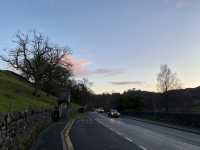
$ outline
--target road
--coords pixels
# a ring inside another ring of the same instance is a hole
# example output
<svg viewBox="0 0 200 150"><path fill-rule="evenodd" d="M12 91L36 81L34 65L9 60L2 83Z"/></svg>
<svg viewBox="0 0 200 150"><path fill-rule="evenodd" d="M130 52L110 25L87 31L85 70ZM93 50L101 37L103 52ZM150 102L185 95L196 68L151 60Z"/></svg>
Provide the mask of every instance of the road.
<svg viewBox="0 0 200 150"><path fill-rule="evenodd" d="M144 150L200 150L200 135L178 130L157 125L147 123L135 120L127 117L123 117L114 119L112 118L108 118L107 116L100 114L93 112L95 113L90 113L90 117L95 120L100 124L129 142ZM130 148L130 150L133 150L133 148Z"/></svg>
<svg viewBox="0 0 200 150"><path fill-rule="evenodd" d="M84 117L84 118L77 120L73 126L70 132L70 137L74 146L74 149L77 150L141 150L138 146L133 143L132 143L125 139L121 136L117 135L116 133L105 127L100 124L91 117Z"/></svg>

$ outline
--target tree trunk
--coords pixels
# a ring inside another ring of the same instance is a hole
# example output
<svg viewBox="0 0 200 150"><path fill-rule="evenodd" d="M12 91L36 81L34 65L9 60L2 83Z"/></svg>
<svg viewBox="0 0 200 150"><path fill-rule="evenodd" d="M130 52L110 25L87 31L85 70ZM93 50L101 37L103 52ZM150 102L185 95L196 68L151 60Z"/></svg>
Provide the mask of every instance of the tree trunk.
<svg viewBox="0 0 200 150"><path fill-rule="evenodd" d="M168 97L168 93L166 91L164 94L164 98L165 110L168 114L169 110L169 102L168 99L169 101Z"/></svg>
<svg viewBox="0 0 200 150"><path fill-rule="evenodd" d="M39 91L39 87L37 82L35 81L34 85L34 89L33 94L35 96L40 96L38 92Z"/></svg>

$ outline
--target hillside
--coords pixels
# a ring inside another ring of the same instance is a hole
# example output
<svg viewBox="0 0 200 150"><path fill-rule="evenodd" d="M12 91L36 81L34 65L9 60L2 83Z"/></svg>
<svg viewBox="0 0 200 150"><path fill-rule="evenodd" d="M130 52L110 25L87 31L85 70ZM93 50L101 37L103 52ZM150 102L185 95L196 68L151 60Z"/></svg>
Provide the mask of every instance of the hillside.
<svg viewBox="0 0 200 150"><path fill-rule="evenodd" d="M30 83L20 76L12 72L8 71L0 71L0 112L17 111L19 111L27 109L39 109L53 107L56 103L56 98L51 96L46 96L46 94L44 92L40 91L40 97L36 97L32 95L33 89L32 85Z"/></svg>

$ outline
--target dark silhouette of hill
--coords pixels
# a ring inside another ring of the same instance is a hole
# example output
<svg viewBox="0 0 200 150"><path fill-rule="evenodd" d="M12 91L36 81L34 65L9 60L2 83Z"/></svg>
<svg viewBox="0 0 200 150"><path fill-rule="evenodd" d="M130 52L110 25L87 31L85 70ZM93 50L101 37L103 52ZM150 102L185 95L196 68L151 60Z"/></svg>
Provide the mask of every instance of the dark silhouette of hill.
<svg viewBox="0 0 200 150"><path fill-rule="evenodd" d="M168 97L169 107L169 112L200 112L200 87L195 87L197 88L190 88L175 90L169 91ZM125 94L132 96L141 96L143 99L145 106L145 111L164 111L164 106L166 99L164 99L161 93L152 92L136 90L130 90L124 93Z"/></svg>
<svg viewBox="0 0 200 150"><path fill-rule="evenodd" d="M9 76L13 76L12 77L17 79L17 80L27 83L31 85L33 85L33 84L21 75L9 70L0 70L0 72L1 72Z"/></svg>

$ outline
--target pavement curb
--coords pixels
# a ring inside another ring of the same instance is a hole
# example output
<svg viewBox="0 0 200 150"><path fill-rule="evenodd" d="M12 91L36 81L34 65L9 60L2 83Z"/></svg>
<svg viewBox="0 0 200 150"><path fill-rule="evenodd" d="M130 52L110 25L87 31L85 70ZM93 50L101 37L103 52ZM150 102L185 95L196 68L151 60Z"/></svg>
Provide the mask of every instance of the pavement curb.
<svg viewBox="0 0 200 150"><path fill-rule="evenodd" d="M64 128L61 133L62 142L63 146L63 150L74 150L74 148L72 142L70 138L69 133L76 119L73 119L69 121Z"/></svg>
<svg viewBox="0 0 200 150"><path fill-rule="evenodd" d="M164 123L160 122L152 121L153 120L142 119L134 117L129 117L132 119L137 120L135 121L140 121L153 124L166 127L170 128L184 131L189 132L196 134L200 134L200 130L192 129L184 127L182 127L174 125Z"/></svg>

